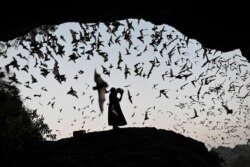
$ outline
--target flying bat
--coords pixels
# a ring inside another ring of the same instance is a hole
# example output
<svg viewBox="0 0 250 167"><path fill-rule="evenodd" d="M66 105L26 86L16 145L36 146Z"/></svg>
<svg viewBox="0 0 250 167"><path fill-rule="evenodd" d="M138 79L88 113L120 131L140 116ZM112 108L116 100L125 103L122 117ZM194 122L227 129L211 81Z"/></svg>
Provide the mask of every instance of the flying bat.
<svg viewBox="0 0 250 167"><path fill-rule="evenodd" d="M69 91L68 90L67 94L77 97L75 98L78 98L77 93L77 92L71 87Z"/></svg>
<svg viewBox="0 0 250 167"><path fill-rule="evenodd" d="M96 71L95 69L94 80L96 82L96 86L93 87L93 90L97 90L98 92L98 96L99 106L102 114L103 110L103 105L106 99L105 98L105 93L109 92L105 89L108 87L107 81L106 83L101 77L101 75L96 72Z"/></svg>
<svg viewBox="0 0 250 167"><path fill-rule="evenodd" d="M131 104L133 104L132 97L129 90L127 90L128 96L128 98Z"/></svg>

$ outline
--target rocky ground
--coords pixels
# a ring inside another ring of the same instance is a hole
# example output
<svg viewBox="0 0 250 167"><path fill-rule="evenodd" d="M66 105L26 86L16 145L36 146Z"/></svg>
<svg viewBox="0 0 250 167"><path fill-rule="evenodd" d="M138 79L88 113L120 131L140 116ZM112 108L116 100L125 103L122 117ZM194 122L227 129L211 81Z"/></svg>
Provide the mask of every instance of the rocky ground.
<svg viewBox="0 0 250 167"><path fill-rule="evenodd" d="M136 166L136 167L143 166L160 166L177 167L181 166L204 167L215 167L218 163L216 157L209 152L203 143L176 133L172 131L162 130L151 128L122 128L115 131L111 130L107 131L87 133L77 137L67 138L56 141L47 141L31 147L21 149L12 155L4 155L1 167L2 166L80 166Z"/></svg>

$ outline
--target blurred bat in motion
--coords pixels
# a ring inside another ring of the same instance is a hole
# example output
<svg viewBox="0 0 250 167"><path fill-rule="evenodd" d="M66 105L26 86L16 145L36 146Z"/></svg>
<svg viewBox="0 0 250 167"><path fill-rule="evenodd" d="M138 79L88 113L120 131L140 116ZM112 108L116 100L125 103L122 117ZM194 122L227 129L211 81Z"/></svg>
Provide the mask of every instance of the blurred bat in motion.
<svg viewBox="0 0 250 167"><path fill-rule="evenodd" d="M101 77L101 75L96 72L96 71L95 69L94 80L96 82L96 86L93 87L93 90L97 90L98 92L98 96L99 106L102 114L103 110L103 105L106 99L105 98L105 93L109 92L105 89L108 87L107 81L106 83Z"/></svg>

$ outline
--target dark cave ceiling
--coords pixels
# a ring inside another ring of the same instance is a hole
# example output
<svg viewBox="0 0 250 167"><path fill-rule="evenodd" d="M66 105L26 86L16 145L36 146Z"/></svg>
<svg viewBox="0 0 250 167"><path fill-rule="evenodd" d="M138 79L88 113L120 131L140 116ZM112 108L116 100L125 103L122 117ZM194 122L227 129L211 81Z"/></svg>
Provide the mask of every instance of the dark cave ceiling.
<svg viewBox="0 0 250 167"><path fill-rule="evenodd" d="M247 6L243 4L229 4L220 5L216 4L201 2L203 4L196 4L188 2L182 3L178 1L174 2L170 1L163 2L159 1L143 1L143 4L134 4L134 2L126 1L117 1L116 3L112 3L92 1L85 4L80 1L71 0L71 1L62 2L55 4L49 4L44 1L36 4L15 4L15 7L7 12L2 12L0 31L0 41L5 41L13 39L19 36L24 35L34 28L43 25L53 25L68 22L80 22L84 23L110 21L119 20L129 18L134 18L143 19L158 24L167 24L172 26L191 38L195 38L206 47L213 48L223 51L228 51L240 48L244 56L250 60L250 43L249 39L250 35L250 26L248 22L250 13L250 10L247 10Z"/></svg>

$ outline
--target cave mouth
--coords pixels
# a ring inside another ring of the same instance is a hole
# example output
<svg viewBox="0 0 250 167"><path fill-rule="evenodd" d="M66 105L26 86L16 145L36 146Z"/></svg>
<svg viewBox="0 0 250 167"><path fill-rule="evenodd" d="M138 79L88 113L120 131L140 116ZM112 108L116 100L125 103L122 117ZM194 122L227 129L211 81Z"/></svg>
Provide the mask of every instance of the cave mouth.
<svg viewBox="0 0 250 167"><path fill-rule="evenodd" d="M30 33L11 42L5 51L9 49L8 56L1 58L2 67L15 71L16 75L10 73L14 82L21 81L24 91L30 91L28 87L33 87L33 93L23 96L27 99L40 97L41 101L37 101L37 107L44 106L57 110L50 113L61 114L70 111L85 110L92 106L94 101L97 105L96 93L87 88L93 84L93 73L96 69L110 85L124 86L126 97L134 96L136 106L132 105L130 100L125 101L129 116L134 115L133 111L141 116L139 120L134 122L144 126L151 120L159 120L152 117L155 112L161 114L167 108L166 114L169 122L177 117L172 117L173 111L178 111L186 122L196 123L197 118L203 126L204 118L216 115L217 119L230 116L236 109L237 98L247 98L244 102L248 102L247 95L243 93L248 91L247 76L250 72L246 70L249 64L241 55L240 50L234 50L230 53L224 53L219 50L206 48L195 39L190 38L170 25L165 24L157 25L142 19L127 19L109 22L81 23L68 23L52 26L45 25L34 29ZM68 128L62 127L62 129L71 129L81 116L76 116L71 123ZM98 107L89 111L94 114L90 119L97 120ZM177 131L188 131L179 127L180 124L171 126ZM71 90L78 92L73 96L67 94ZM20 73L16 64L20 64L22 68ZM64 119L60 117L57 121L59 125ZM66 97L66 99L53 101L56 95L55 99ZM53 123L55 123L54 117L48 116ZM50 96L45 89L54 92ZM152 90L148 94L140 95L148 90ZM65 104L66 101L67 106L63 108L57 108ZM49 96L53 102L47 102ZM222 95L223 99L215 99ZM88 103L84 107L82 102ZM140 104L139 99L144 99ZM23 52L18 49L19 45ZM205 110L203 105L208 106ZM218 108L213 107L215 103ZM187 109L185 106L192 107ZM35 104L31 102L30 106Z"/></svg>

